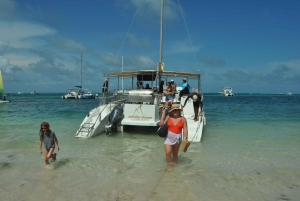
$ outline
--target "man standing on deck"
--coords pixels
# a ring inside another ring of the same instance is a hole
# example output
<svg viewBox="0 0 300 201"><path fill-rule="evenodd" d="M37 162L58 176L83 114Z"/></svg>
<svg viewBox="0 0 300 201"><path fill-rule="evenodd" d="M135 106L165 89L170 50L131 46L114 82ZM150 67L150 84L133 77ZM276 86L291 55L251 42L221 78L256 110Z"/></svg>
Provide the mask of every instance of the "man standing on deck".
<svg viewBox="0 0 300 201"><path fill-rule="evenodd" d="M161 95L163 93L164 89L164 82L162 79L159 86L159 91L158 91Z"/></svg>
<svg viewBox="0 0 300 201"><path fill-rule="evenodd" d="M181 79L183 80L182 89L179 94L179 102L181 98L184 94L189 94L190 86L188 83L186 78Z"/></svg>
<svg viewBox="0 0 300 201"><path fill-rule="evenodd" d="M195 115L194 120L195 122L198 121L199 106L201 110L201 114L203 111L203 95L199 93L195 92L194 92L187 96L187 97L183 106L181 107L184 108L186 104L188 99L191 98L192 98L193 102L194 112Z"/></svg>
<svg viewBox="0 0 300 201"><path fill-rule="evenodd" d="M177 90L177 86L173 79L170 81L172 88L173 86L174 90L173 98L175 98L175 94Z"/></svg>

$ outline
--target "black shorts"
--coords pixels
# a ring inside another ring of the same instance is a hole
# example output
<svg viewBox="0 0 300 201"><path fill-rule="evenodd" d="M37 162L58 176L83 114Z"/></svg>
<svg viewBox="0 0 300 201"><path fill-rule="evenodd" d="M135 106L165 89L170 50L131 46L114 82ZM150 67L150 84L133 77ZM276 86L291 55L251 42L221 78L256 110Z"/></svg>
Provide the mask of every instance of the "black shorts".
<svg viewBox="0 0 300 201"><path fill-rule="evenodd" d="M197 108L199 108L200 105L198 101L194 102L193 101L193 106Z"/></svg>

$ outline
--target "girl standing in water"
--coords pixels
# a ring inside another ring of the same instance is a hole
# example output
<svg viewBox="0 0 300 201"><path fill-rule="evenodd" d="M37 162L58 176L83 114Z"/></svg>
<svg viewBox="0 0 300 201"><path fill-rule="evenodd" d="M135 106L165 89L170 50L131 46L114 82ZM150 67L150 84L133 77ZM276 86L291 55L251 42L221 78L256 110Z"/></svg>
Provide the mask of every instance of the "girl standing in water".
<svg viewBox="0 0 300 201"><path fill-rule="evenodd" d="M50 130L50 126L49 123L45 122L43 122L40 127L40 134L39 132L40 138L39 147L39 151L42 155L42 143L44 143L45 148L44 155L45 161L45 165L48 165L49 163L49 162L50 157L52 162L54 162L56 159L56 153L54 153L55 147L55 142L56 144L58 152L59 150L58 140L54 132Z"/></svg>

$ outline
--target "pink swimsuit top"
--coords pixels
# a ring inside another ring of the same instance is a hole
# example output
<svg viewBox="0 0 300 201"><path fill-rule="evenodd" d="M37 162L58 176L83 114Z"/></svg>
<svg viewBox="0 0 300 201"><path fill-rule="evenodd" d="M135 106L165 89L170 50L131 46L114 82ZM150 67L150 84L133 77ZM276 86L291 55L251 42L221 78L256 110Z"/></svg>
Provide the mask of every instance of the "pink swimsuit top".
<svg viewBox="0 0 300 201"><path fill-rule="evenodd" d="M182 118L180 119L176 125L174 125L172 120L170 117L167 122L168 128L168 130L174 133L175 134L181 134L182 132L183 127L183 123Z"/></svg>

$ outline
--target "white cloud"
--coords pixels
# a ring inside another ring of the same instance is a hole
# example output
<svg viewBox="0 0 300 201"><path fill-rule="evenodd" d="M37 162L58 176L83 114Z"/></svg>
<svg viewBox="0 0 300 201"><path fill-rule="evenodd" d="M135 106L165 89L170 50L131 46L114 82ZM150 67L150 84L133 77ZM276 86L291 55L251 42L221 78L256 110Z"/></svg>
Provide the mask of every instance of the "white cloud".
<svg viewBox="0 0 300 201"><path fill-rule="evenodd" d="M46 43L43 39L37 38L38 37L48 36L56 34L56 30L41 24L22 21L0 21L0 28L1 30L0 35L0 39L4 41L9 42L11 48L31 48L35 47L40 46Z"/></svg>
<svg viewBox="0 0 300 201"><path fill-rule="evenodd" d="M68 39L60 37L52 37L50 40L50 41L52 44L60 49L63 49L69 51L67 52L78 53L83 53L89 51L89 48L86 47L82 44L75 41L71 39Z"/></svg>
<svg viewBox="0 0 300 201"><path fill-rule="evenodd" d="M142 68L143 66L143 69L147 68L145 69L154 68L152 67L157 65L151 60L151 58L143 56L139 56L138 60L138 64L140 61Z"/></svg>
<svg viewBox="0 0 300 201"><path fill-rule="evenodd" d="M0 40L0 55L3 55L4 51L5 53L9 45L9 42L4 41Z"/></svg>
<svg viewBox="0 0 300 201"><path fill-rule="evenodd" d="M126 9L132 6L136 9L139 7L138 14L137 12L138 20L143 20L144 22L148 21L157 22L157 18L158 17L160 16L161 5L161 1L159 0L146 0L142 1L138 0L130 0L128 3L128 0L118 0L120 6L124 7ZM179 8L177 4L173 0L171 1L166 1L164 7L164 19L167 20L173 20L178 18L179 12ZM156 17L152 17L154 16L158 16ZM149 25L148 22L147 25Z"/></svg>
<svg viewBox="0 0 300 201"><path fill-rule="evenodd" d="M9 67L11 66L8 59L6 57L2 56L0 56L0 69L1 69L7 73L11 73L12 72L10 68Z"/></svg>
<svg viewBox="0 0 300 201"><path fill-rule="evenodd" d="M9 59L11 65L22 67L26 67L27 68L30 63L35 63L39 61L40 59L40 57L39 57L34 54L26 54L9 53L5 54L5 57Z"/></svg>
<svg viewBox="0 0 300 201"><path fill-rule="evenodd" d="M166 44L168 44L167 49L168 53L176 54L181 53L192 53L196 52L202 48L202 46L191 46L189 41L185 40L184 41L180 40L176 41L170 41Z"/></svg>

